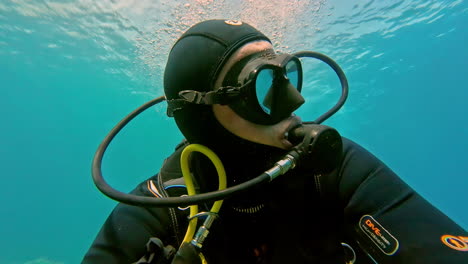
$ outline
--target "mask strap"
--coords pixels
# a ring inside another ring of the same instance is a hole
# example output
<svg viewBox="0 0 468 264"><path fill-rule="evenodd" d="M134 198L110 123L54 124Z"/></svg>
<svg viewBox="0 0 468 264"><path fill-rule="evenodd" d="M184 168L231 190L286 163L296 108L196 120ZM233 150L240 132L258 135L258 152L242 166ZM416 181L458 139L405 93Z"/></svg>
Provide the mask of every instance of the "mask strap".
<svg viewBox="0 0 468 264"><path fill-rule="evenodd" d="M178 93L181 99L168 100L167 116L173 117L174 112L182 109L188 104L210 105L217 104L225 105L229 104L239 97L243 93L242 89L250 83L250 81L244 85L240 87L236 87L230 86L222 87L215 91L205 92L201 92L193 90L184 90Z"/></svg>

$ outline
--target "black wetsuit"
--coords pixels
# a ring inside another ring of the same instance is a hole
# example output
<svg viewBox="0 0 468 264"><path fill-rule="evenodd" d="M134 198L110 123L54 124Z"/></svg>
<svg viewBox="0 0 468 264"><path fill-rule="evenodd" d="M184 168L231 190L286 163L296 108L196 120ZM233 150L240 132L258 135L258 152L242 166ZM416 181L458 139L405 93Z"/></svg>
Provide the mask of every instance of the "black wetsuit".
<svg viewBox="0 0 468 264"><path fill-rule="evenodd" d="M343 139L343 155L339 166L330 173L325 174L315 171L313 165L298 167L279 177L259 191L266 198L261 206L241 209L231 206L228 199L222 207L219 218L212 227L203 247L203 253L209 263L343 263L351 258L350 247L355 251L357 263L468 263L468 233L414 191L384 164L366 150L349 140ZM178 248L186 230L188 212L175 208L144 208L119 204L108 218L85 257L82 263L132 263L138 261L146 252L145 245L151 237L158 237L164 244ZM179 148L164 164L159 174L140 184L132 193L145 196L180 195L185 191L178 184L181 176L179 159L182 148Z"/></svg>

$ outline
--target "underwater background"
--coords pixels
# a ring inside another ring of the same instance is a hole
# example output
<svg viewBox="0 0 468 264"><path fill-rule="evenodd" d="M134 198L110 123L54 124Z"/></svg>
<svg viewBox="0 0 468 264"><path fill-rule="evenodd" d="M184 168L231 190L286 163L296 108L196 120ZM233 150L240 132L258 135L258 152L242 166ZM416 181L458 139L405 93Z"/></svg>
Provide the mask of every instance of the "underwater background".
<svg viewBox="0 0 468 264"><path fill-rule="evenodd" d="M102 195L95 187L91 177L91 161L99 144L116 123L138 106L163 94L162 77L168 53L176 38L193 23L212 18L239 19L255 26L272 39L277 50L283 52L311 50L326 54L339 63L347 75L351 92L344 107L323 124L335 127L340 133L364 146L382 160L419 193L463 227L468 230L468 113L466 109L468 98L468 4L462 0L413 0L361 1L339 0L295 1L266 0L258 1L227 1L73 0L54 1L2 0L0 4L0 124L0 203L0 264L38 264L79 263L116 202ZM165 115L166 104L162 103L143 113L126 127L111 144L103 161L103 175L114 188L127 192L140 182L157 172L164 158L170 154L182 137L173 121ZM306 121L311 121L334 105L340 95L340 86L335 74L327 67L312 60L304 59L306 84L302 91L308 101L297 113Z"/></svg>

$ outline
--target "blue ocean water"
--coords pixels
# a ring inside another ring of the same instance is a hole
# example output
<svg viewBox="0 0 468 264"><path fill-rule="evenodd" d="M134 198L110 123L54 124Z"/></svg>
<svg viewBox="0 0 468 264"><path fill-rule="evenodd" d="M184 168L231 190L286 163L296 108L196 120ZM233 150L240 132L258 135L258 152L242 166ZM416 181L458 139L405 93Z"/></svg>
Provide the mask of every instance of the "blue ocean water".
<svg viewBox="0 0 468 264"><path fill-rule="evenodd" d="M468 177L468 114L465 106L468 99L468 55L467 44L468 6L464 0L440 1L372 1L321 0L317 1L221 1L199 0L182 1L82 0L53 1L6 0L0 3L0 108L2 119L0 133L0 169L2 173L0 233L0 264L39 264L78 263L116 203L97 192L91 179L91 160L100 142L115 124L136 107L153 98L162 95L162 74L169 50L174 40L193 23L210 18L228 18L241 19L256 26L272 38L277 49L283 51L313 50L327 54L338 62L347 74L350 86L350 93L346 105L325 123L338 129L341 134L356 141L370 150L422 195L464 228L468 229L467 195ZM137 183L154 174L182 137L172 120L165 116L165 105L159 105L144 113L128 126L112 143L104 160L103 171L110 184L123 191L130 191ZM305 120L312 120L333 105L339 95L338 80L328 68L305 60L306 85L303 92L309 102L297 113Z"/></svg>

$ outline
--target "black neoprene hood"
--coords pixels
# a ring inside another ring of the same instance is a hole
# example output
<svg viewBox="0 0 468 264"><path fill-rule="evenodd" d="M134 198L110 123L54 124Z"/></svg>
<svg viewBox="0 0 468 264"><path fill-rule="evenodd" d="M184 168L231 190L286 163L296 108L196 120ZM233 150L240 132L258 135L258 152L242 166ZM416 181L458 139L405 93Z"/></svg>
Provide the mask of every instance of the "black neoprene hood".
<svg viewBox="0 0 468 264"><path fill-rule="evenodd" d="M266 36L248 24L239 21L227 20L207 20L193 26L182 35L172 47L165 70L164 81L165 95L169 100L178 98L178 93L183 90L187 90L208 91L213 89L213 85L221 69L232 54L239 48L249 42L260 40L270 41Z"/></svg>
<svg viewBox="0 0 468 264"><path fill-rule="evenodd" d="M264 34L248 24L243 22L230 20L208 20L199 23L193 26L184 33L177 41L172 48L166 66L164 76L164 89L166 98L170 100L179 98L179 92L185 90L194 90L204 92L211 91L219 73L231 55L242 46L253 41L263 40L271 42ZM212 130L214 125L219 125L215 119L212 112L211 106L201 105L190 105L174 112L174 118L179 128L186 138L192 143L207 143L207 140L212 140Z"/></svg>

